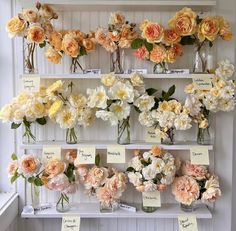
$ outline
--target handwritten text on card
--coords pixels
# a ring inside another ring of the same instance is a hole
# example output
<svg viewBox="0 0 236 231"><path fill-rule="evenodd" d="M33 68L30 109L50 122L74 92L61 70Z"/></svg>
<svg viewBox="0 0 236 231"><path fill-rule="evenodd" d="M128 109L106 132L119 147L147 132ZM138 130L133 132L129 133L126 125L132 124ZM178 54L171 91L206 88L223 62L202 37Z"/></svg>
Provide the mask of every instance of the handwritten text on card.
<svg viewBox="0 0 236 231"><path fill-rule="evenodd" d="M184 216L180 215L179 217L178 215L179 230L182 231L198 231L197 223L196 218L195 216Z"/></svg>
<svg viewBox="0 0 236 231"><path fill-rule="evenodd" d="M197 146L195 147L191 147L190 150L190 156L191 162L192 164L201 165L209 165L209 152L207 147L201 146Z"/></svg>
<svg viewBox="0 0 236 231"><path fill-rule="evenodd" d="M107 163L125 163L125 147L121 145L111 145L107 147Z"/></svg>
<svg viewBox="0 0 236 231"><path fill-rule="evenodd" d="M155 143L161 143L161 140L159 136L155 133L155 129L152 127L148 128L146 128L145 133L145 140L146 142Z"/></svg>
<svg viewBox="0 0 236 231"><path fill-rule="evenodd" d="M40 89L40 77L32 76L31 78L30 76L24 77L23 75L22 80L22 90L28 92L38 92Z"/></svg>
<svg viewBox="0 0 236 231"><path fill-rule="evenodd" d="M144 192L142 193L143 203L144 206L157 207L161 207L161 203L160 192L158 191L155 191L151 192Z"/></svg>
<svg viewBox="0 0 236 231"><path fill-rule="evenodd" d="M86 147L82 147L78 148L77 153L77 157L75 161L76 164L93 164L95 163L95 159L96 151L95 146L88 146Z"/></svg>
<svg viewBox="0 0 236 231"><path fill-rule="evenodd" d="M56 145L51 145L49 146L43 146L42 158L43 162L45 162L52 159L59 159L60 161L61 157L61 147Z"/></svg>
<svg viewBox="0 0 236 231"><path fill-rule="evenodd" d="M80 217L78 216L66 216L62 218L62 224L61 231L79 231L80 229Z"/></svg>
<svg viewBox="0 0 236 231"><path fill-rule="evenodd" d="M193 77L193 83L194 83L196 88L199 90L210 90L212 87L212 83L211 78L207 75L202 75L200 76L196 75L194 76Z"/></svg>

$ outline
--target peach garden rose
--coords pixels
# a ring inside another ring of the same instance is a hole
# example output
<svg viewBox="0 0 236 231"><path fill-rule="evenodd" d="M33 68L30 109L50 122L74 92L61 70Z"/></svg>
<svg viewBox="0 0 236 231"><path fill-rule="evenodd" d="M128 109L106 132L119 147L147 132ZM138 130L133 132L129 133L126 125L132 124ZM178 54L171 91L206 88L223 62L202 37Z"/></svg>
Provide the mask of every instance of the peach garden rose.
<svg viewBox="0 0 236 231"><path fill-rule="evenodd" d="M12 18L7 22L6 26L6 30L11 38L16 36L23 32L25 30L26 26L26 22L23 20L22 20L17 16Z"/></svg>
<svg viewBox="0 0 236 231"><path fill-rule="evenodd" d="M165 29L164 32L164 43L167 45L173 45L180 42L181 38L181 37L177 32L175 29Z"/></svg>
<svg viewBox="0 0 236 231"><path fill-rule="evenodd" d="M27 34L27 40L33 43L35 43L39 44L44 42L45 38L45 34L44 30L41 26L35 25L33 26L32 26L28 29Z"/></svg>
<svg viewBox="0 0 236 231"><path fill-rule="evenodd" d="M39 159L33 155L24 155L20 158L19 163L19 173L22 173L25 177L29 177L38 172L41 164L40 163Z"/></svg>
<svg viewBox="0 0 236 231"><path fill-rule="evenodd" d="M52 159L48 161L47 161L45 165L45 173L50 177L54 177L59 174L63 173L65 171L66 165L63 161L56 159Z"/></svg>
<svg viewBox="0 0 236 231"><path fill-rule="evenodd" d="M164 35L164 29L160 24L152 22L147 22L149 23L146 23L143 29L142 33L142 37L146 39L148 42L153 43L157 43L161 42Z"/></svg>
<svg viewBox="0 0 236 231"><path fill-rule="evenodd" d="M166 57L166 50L163 46L159 45L154 45L153 49L150 53L150 60L155 63L160 63L164 61Z"/></svg>
<svg viewBox="0 0 236 231"><path fill-rule="evenodd" d="M196 179L199 180L205 179L207 175L207 171L208 173L206 166L200 165L195 165L190 163L190 161L187 161L183 163L182 167L182 171L183 175L186 175L191 176Z"/></svg>
<svg viewBox="0 0 236 231"><path fill-rule="evenodd" d="M59 64L61 61L62 57L61 53L60 53L51 47L49 47L45 53L45 58L46 56L47 60L55 64Z"/></svg>

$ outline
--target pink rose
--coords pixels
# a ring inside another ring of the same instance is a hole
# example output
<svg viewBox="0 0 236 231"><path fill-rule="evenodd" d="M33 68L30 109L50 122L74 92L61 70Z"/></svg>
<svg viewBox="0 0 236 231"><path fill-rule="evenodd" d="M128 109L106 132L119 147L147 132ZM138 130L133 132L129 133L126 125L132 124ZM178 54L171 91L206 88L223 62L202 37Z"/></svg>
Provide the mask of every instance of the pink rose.
<svg viewBox="0 0 236 231"><path fill-rule="evenodd" d="M33 174L38 172L40 167L40 162L38 158L37 158L33 155L23 155L19 161L19 172L23 174L25 177L29 177L33 175Z"/></svg>
<svg viewBox="0 0 236 231"><path fill-rule="evenodd" d="M164 34L164 29L160 24L151 22L147 22L143 29L142 36L143 38L147 39L148 42L153 43L157 43L161 42L162 39Z"/></svg>
<svg viewBox="0 0 236 231"><path fill-rule="evenodd" d="M149 53L145 46L144 45L139 48L134 52L134 56L138 58L139 59L143 59L141 60L148 59L149 55Z"/></svg>
<svg viewBox="0 0 236 231"><path fill-rule="evenodd" d="M76 184L75 183L71 183L63 192L63 193L68 194L72 194L76 193L77 188L78 188Z"/></svg>
<svg viewBox="0 0 236 231"><path fill-rule="evenodd" d="M77 174L79 178L79 180L82 184L84 182L87 174L88 174L88 170L86 166L82 165L81 165L77 167Z"/></svg>
<svg viewBox="0 0 236 231"><path fill-rule="evenodd" d="M155 63L159 63L164 61L166 57L166 50L163 46L155 45L154 45L153 49L150 54L150 60Z"/></svg>
<svg viewBox="0 0 236 231"><path fill-rule="evenodd" d="M7 172L8 170L8 174L10 177L14 175L18 168L18 164L17 161L11 161L8 165Z"/></svg>
<svg viewBox="0 0 236 231"><path fill-rule="evenodd" d="M110 204L114 201L113 192L109 189L107 187L104 187L97 189L96 194L99 201L106 204Z"/></svg>
<svg viewBox="0 0 236 231"><path fill-rule="evenodd" d="M63 173L62 173L58 175L57 175L54 177L50 179L49 180L47 184L46 185L47 188L51 190L58 191L62 192L63 191L70 186L70 184L67 176Z"/></svg>
<svg viewBox="0 0 236 231"><path fill-rule="evenodd" d="M190 161L186 161L182 166L182 171L183 175L186 175L191 176L198 180L201 180L206 178L206 175L208 171L207 170L206 166L200 165L195 165L190 163Z"/></svg>

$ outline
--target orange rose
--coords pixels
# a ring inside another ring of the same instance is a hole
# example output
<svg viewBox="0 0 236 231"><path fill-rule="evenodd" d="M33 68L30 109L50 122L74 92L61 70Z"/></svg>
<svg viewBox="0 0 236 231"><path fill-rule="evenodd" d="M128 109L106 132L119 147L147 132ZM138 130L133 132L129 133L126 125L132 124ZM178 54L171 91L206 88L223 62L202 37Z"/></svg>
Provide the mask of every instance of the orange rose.
<svg viewBox="0 0 236 231"><path fill-rule="evenodd" d="M77 150L75 149L70 149L72 150L68 150L65 155L65 158L68 162L73 164L77 156Z"/></svg>
<svg viewBox="0 0 236 231"><path fill-rule="evenodd" d="M167 48L165 61L169 63L174 63L176 60L177 56L174 48L172 47L168 49Z"/></svg>
<svg viewBox="0 0 236 231"><path fill-rule="evenodd" d="M100 44L101 45L103 45L106 41L106 35L103 28L99 28L95 33L95 38L96 42Z"/></svg>
<svg viewBox="0 0 236 231"><path fill-rule="evenodd" d="M168 29L164 31L164 43L169 46L170 45L176 44L176 43L180 42L181 38L181 36L179 35L175 29Z"/></svg>
<svg viewBox="0 0 236 231"><path fill-rule="evenodd" d="M48 177L53 177L59 174L64 172L66 167L65 163L63 161L55 159L52 159L48 161L45 165L45 173L50 176Z"/></svg>
<svg viewBox="0 0 236 231"><path fill-rule="evenodd" d="M37 22L38 20L38 14L34 11L30 9L24 9L23 12L23 18L27 21L33 23Z"/></svg>
<svg viewBox="0 0 236 231"><path fill-rule="evenodd" d="M91 39L87 38L88 39L83 39L83 43L82 41L84 48L85 46L86 51L89 52L93 51L95 49L95 45Z"/></svg>
<svg viewBox="0 0 236 231"><path fill-rule="evenodd" d="M38 159L32 155L23 155L20 160L19 163L19 172L23 172L21 173L26 177L32 176L34 173L38 172L40 165L40 163Z"/></svg>
<svg viewBox="0 0 236 231"><path fill-rule="evenodd" d="M156 145L152 146L152 147L150 151L151 152L153 156L161 156L162 155L162 151L161 147L160 147Z"/></svg>
<svg viewBox="0 0 236 231"><path fill-rule="evenodd" d="M160 24L151 22L148 22L145 26L142 33L142 37L146 39L148 42L153 43L157 43L161 42L162 39L164 34L164 29Z"/></svg>
<svg viewBox="0 0 236 231"><path fill-rule="evenodd" d="M25 21L18 18L18 17L14 17L12 18L7 22L6 26L6 30L11 38L16 36L17 35L18 35L25 30L26 25Z"/></svg>
<svg viewBox="0 0 236 231"><path fill-rule="evenodd" d="M120 34L118 31L111 31L113 32L108 32L108 38L115 42L119 41L121 35Z"/></svg>
<svg viewBox="0 0 236 231"><path fill-rule="evenodd" d="M68 55L72 57L76 57L75 58L78 56L80 49L80 48L77 41L76 41L75 37L73 33L69 33L65 35L62 41L62 50Z"/></svg>
<svg viewBox="0 0 236 231"><path fill-rule="evenodd" d="M213 41L215 40L220 28L219 21L216 17L209 16L209 17L204 18L199 25L198 30L198 37L200 41L201 42L208 38L209 41Z"/></svg>
<svg viewBox="0 0 236 231"><path fill-rule="evenodd" d="M174 49L177 56L181 56L183 53L183 48L181 44L178 43L174 45L173 48Z"/></svg>
<svg viewBox="0 0 236 231"><path fill-rule="evenodd" d="M8 171L9 176L13 176L17 170L18 168L18 166L17 161L14 161L10 162L7 169Z"/></svg>
<svg viewBox="0 0 236 231"><path fill-rule="evenodd" d="M49 47L45 53L45 58L46 56L47 60L55 64L59 64L61 62L62 56L60 53L51 47Z"/></svg>
<svg viewBox="0 0 236 231"><path fill-rule="evenodd" d="M52 47L57 51L61 51L62 47L62 37L61 33L59 33L55 31L54 30L51 34L50 32L49 38L49 42Z"/></svg>
<svg viewBox="0 0 236 231"><path fill-rule="evenodd" d="M197 22L196 23L197 14L194 12L193 12L191 8L188 8L186 7L184 8L178 12L176 14L169 22L169 26L174 29L175 29L177 33L181 36L186 36L194 34L196 32Z"/></svg>
<svg viewBox="0 0 236 231"><path fill-rule="evenodd" d="M45 38L45 34L44 29L40 26L33 26L29 28L27 34L27 39L31 42L39 44L44 42Z"/></svg>
<svg viewBox="0 0 236 231"><path fill-rule="evenodd" d="M222 38L224 40L228 41L232 39L233 35L231 31L231 28L229 22L224 19L223 17L219 16L216 18L220 21L219 22L220 27L219 34Z"/></svg>
<svg viewBox="0 0 236 231"><path fill-rule="evenodd" d="M163 62L166 56L166 51L164 47L163 46L155 45L154 45L153 49L150 53L150 60L153 62L158 63Z"/></svg>

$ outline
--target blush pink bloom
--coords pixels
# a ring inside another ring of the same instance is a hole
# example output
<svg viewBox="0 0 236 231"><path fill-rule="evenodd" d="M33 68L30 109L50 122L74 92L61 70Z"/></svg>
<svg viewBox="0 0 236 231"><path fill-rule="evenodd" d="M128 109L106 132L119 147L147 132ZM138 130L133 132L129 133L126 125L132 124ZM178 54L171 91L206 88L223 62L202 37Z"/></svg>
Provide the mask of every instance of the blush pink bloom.
<svg viewBox="0 0 236 231"><path fill-rule="evenodd" d="M206 166L200 165L195 165L190 163L190 161L185 161L187 162L183 163L182 167L182 171L183 175L186 175L191 176L198 180L201 180L206 178L206 175L208 171L207 170Z"/></svg>
<svg viewBox="0 0 236 231"><path fill-rule="evenodd" d="M18 164L17 161L11 161L8 165L7 169L8 173L8 174L10 177L14 175L18 168Z"/></svg>
<svg viewBox="0 0 236 231"><path fill-rule="evenodd" d="M60 173L62 174L57 175L49 180L47 184L46 185L47 188L51 190L63 192L62 191L66 190L70 185L68 178L64 173Z"/></svg>
<svg viewBox="0 0 236 231"><path fill-rule="evenodd" d="M197 200L199 197L200 191L199 186L196 180L193 178L189 176L182 176L175 178L175 179L172 186L172 192L175 197L175 199L179 202L183 204L189 205L193 202Z"/></svg>
<svg viewBox="0 0 236 231"><path fill-rule="evenodd" d="M19 173L22 173L25 177L29 177L38 172L40 167L40 162L38 158L33 155L24 155L20 158L19 163Z"/></svg>
<svg viewBox="0 0 236 231"><path fill-rule="evenodd" d="M68 194L72 194L76 193L76 191L78 187L75 183L73 183L69 185L63 192L63 193Z"/></svg>
<svg viewBox="0 0 236 231"><path fill-rule="evenodd" d="M149 53L145 46L144 45L139 48L134 52L134 56L138 58L138 59L142 59L142 60L150 58L149 57Z"/></svg>
<svg viewBox="0 0 236 231"><path fill-rule="evenodd" d="M110 204L112 204L114 202L114 198L113 193L111 190L106 187L102 187L96 190L96 194L98 199L101 203Z"/></svg>

